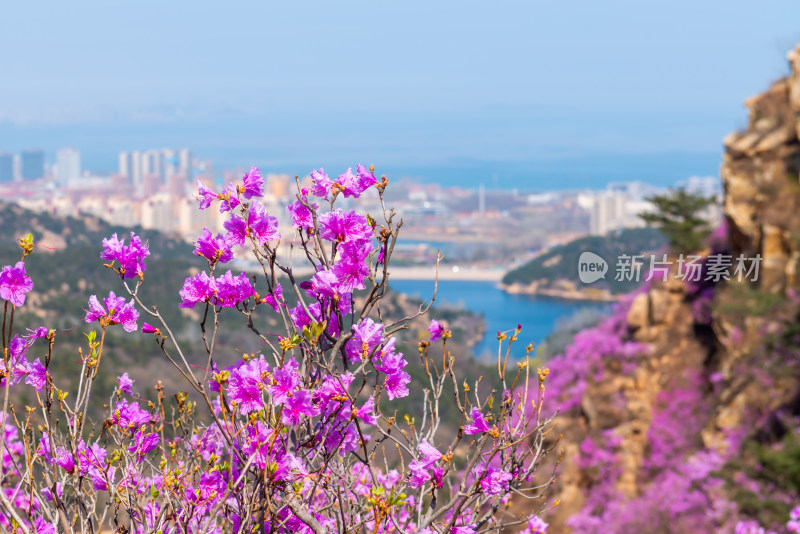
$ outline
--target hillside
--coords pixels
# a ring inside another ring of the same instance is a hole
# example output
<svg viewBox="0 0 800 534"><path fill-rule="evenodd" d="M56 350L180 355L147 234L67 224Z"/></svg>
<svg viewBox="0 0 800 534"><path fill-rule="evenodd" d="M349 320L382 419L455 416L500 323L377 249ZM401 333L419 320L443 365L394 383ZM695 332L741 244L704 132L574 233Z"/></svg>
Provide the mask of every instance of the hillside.
<svg viewBox="0 0 800 534"><path fill-rule="evenodd" d="M635 228L610 233L604 236L587 236L563 245L555 247L520 267L507 273L501 282L510 289L523 293L529 288L534 292L544 289L575 288L609 292L614 295L630 292L640 285L640 281L615 280L614 273L617 258L624 254L630 256L655 254L666 245L667 239L654 228ZM591 252L605 259L609 265L609 275L588 285L580 284L577 277L579 258L583 252Z"/></svg>

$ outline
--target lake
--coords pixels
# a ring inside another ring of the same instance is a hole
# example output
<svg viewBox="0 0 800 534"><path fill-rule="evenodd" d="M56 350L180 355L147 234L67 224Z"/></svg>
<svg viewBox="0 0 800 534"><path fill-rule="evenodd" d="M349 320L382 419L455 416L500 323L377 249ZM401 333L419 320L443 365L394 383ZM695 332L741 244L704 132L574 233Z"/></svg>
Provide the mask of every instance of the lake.
<svg viewBox="0 0 800 534"><path fill-rule="evenodd" d="M499 289L495 282L473 281L446 281L439 281L435 306L444 304L460 307L483 315L487 324L487 331L483 339L475 348L476 356L497 353L496 331L514 329L519 322L523 328L518 341L523 347L532 341L538 345L554 330L558 321L569 317L583 309L609 309L609 303L565 300L535 295L509 294ZM391 279L390 285L393 290L426 300L430 299L433 289L433 281Z"/></svg>

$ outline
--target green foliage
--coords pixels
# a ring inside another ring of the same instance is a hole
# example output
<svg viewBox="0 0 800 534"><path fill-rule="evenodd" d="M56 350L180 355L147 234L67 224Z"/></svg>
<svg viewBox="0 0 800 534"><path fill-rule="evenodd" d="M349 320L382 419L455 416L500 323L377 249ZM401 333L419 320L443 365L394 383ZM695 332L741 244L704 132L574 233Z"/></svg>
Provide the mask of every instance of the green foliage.
<svg viewBox="0 0 800 534"><path fill-rule="evenodd" d="M711 233L711 225L702 215L703 211L714 203L714 198L689 193L683 189L673 189L667 194L650 196L646 199L654 205L655 211L642 213L638 216L649 225L654 225L669 239L670 247L674 252L685 253L696 251L702 248L703 240Z"/></svg>
<svg viewBox="0 0 800 534"><path fill-rule="evenodd" d="M610 273L605 278L591 284L591 288L606 288L614 294L620 294L632 291L640 284L636 281L615 281L613 271L616 259L623 254L636 255L654 252L663 247L668 242L658 230L651 228L624 229L617 233L610 233L604 236L590 236L578 239L562 246L557 246L520 267L507 273L503 279L503 283L508 284L516 283L529 284L534 281L546 284L551 284L560 280L575 281L579 257L584 252L594 252L608 261Z"/></svg>
<svg viewBox="0 0 800 534"><path fill-rule="evenodd" d="M772 318L776 311L786 300L783 294L770 292L748 283L729 283L724 291L719 293L715 308L718 313L741 322L751 317Z"/></svg>
<svg viewBox="0 0 800 534"><path fill-rule="evenodd" d="M725 467L722 474L726 479L741 513L755 519L762 525L784 524L789 518L789 513L794 503L788 504L782 496L786 494L793 495L800 493L800 440L794 432L788 432L780 443L764 443L753 439L745 444L743 458L730 462ZM755 491L736 482L736 475L742 473L746 474L748 478L759 483L762 488L770 488L764 491Z"/></svg>

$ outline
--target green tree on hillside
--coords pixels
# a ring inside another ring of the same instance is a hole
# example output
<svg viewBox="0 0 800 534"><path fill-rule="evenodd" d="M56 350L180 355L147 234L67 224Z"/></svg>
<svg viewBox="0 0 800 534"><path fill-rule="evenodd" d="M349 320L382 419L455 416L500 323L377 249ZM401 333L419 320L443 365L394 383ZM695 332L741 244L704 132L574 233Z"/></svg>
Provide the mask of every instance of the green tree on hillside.
<svg viewBox="0 0 800 534"><path fill-rule="evenodd" d="M669 240L671 249L676 252L691 252L701 249L703 241L711 231L710 223L703 215L704 211L715 202L714 198L690 193L683 189L671 189L668 193L645 198L654 205L654 211L640 213L639 217L649 225L655 225Z"/></svg>

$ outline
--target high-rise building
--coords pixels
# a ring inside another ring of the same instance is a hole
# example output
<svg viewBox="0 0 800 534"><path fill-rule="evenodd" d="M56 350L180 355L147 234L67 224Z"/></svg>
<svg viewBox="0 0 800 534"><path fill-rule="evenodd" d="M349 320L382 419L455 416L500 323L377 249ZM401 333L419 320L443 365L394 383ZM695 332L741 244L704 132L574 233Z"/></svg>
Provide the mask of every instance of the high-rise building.
<svg viewBox="0 0 800 534"><path fill-rule="evenodd" d="M56 160L57 168L57 176L58 184L63 187L68 185L70 181L79 179L81 174L80 152L73 148L58 149Z"/></svg>
<svg viewBox="0 0 800 534"><path fill-rule="evenodd" d="M141 157L141 153L138 151L133 151L130 155L130 178L133 185L137 190L141 189L143 182L143 173Z"/></svg>
<svg viewBox="0 0 800 534"><path fill-rule="evenodd" d="M40 149L30 149L22 151L21 162L21 175L23 180L36 180L44 177L44 152Z"/></svg>
<svg viewBox="0 0 800 534"><path fill-rule="evenodd" d="M161 150L162 162L162 174L165 180L167 180L174 174L178 173L178 159L174 150L165 148Z"/></svg>
<svg viewBox="0 0 800 534"><path fill-rule="evenodd" d="M193 167L192 154L190 150L185 148L183 148L178 151L178 173L182 174L185 177L191 177Z"/></svg>
<svg viewBox="0 0 800 534"><path fill-rule="evenodd" d="M161 179L163 175L161 151L156 150L149 150L142 155L142 172L144 176L154 175Z"/></svg>
<svg viewBox="0 0 800 534"><path fill-rule="evenodd" d="M148 198L142 203L141 210L141 223L143 228L150 229L156 229L167 232L175 229L178 221L175 215L175 210L173 200L168 194L161 193Z"/></svg>
<svg viewBox="0 0 800 534"><path fill-rule="evenodd" d="M0 183L6 183L14 181L14 159L12 154L8 153L0 153Z"/></svg>
<svg viewBox="0 0 800 534"><path fill-rule="evenodd" d="M131 173L132 169L131 164L131 154L127 152L119 152L119 158L118 173L123 176L131 178Z"/></svg>

